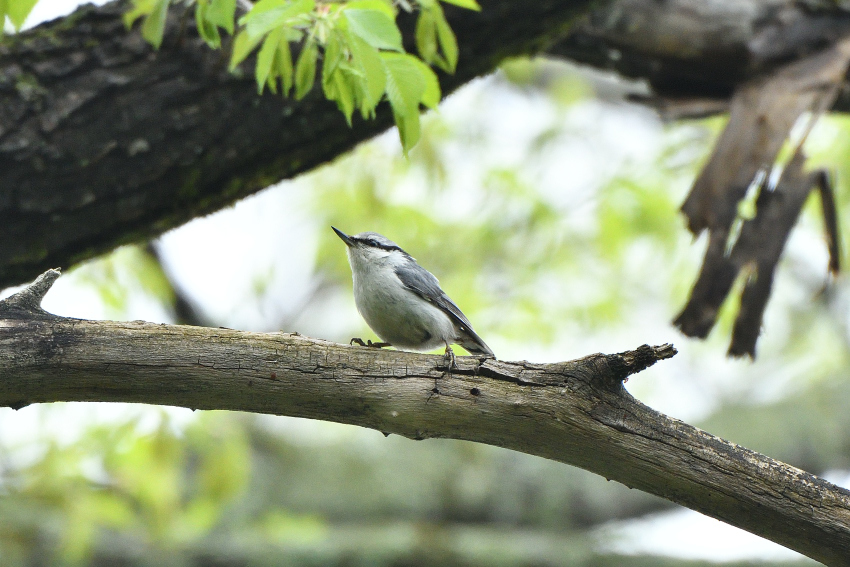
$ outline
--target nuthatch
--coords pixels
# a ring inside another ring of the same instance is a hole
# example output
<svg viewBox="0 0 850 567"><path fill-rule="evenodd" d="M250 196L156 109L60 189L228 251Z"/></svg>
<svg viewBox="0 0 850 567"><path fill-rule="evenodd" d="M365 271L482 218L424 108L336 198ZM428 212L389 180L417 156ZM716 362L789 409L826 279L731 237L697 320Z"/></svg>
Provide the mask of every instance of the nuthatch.
<svg viewBox="0 0 850 567"><path fill-rule="evenodd" d="M369 326L384 343L369 343L375 346L394 346L402 350L427 351L445 345L447 357L454 363L454 355L450 345L458 344L472 354L495 357L494 353L475 332L467 318L440 287L437 278L421 266L394 242L375 232L365 232L351 236L331 227L347 246L347 254L352 271L355 302L359 312ZM363 344L360 339L351 340Z"/></svg>

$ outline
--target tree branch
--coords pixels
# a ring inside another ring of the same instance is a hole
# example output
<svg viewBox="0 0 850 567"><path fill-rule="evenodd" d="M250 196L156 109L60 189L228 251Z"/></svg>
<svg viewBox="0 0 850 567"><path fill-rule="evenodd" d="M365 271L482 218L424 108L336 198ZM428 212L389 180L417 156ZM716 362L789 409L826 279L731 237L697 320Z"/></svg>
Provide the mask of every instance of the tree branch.
<svg viewBox="0 0 850 567"><path fill-rule="evenodd" d="M574 27L567 38L550 49L551 54L600 68L612 70L623 76L647 80L654 94L650 100L670 117L696 116L721 112L736 88L743 83L772 71L778 66L812 54L831 45L850 32L850 11L836 3L801 0L642 0L619 0L599 4L585 21ZM847 110L850 106L850 93L843 91L835 102L835 110Z"/></svg>
<svg viewBox="0 0 850 567"><path fill-rule="evenodd" d="M355 120L349 129L336 105L325 100L319 87L301 101L257 94L250 60L239 75L227 72L228 51L213 51L196 35L194 18L185 19L183 6L175 4L169 12L163 46L156 52L135 31L127 32L121 17L128 3L117 2L98 7L87 5L65 19L53 21L0 42L0 242L0 288L25 282L53 265L68 266L128 242L142 241L326 162L390 127L393 117L387 104L379 107L376 120ZM457 36L461 58L455 75L441 75L444 96L477 76L491 72L504 57L539 52L564 35L574 18L591 4L591 0L483 0L481 13L447 6L445 13ZM399 19L409 49L414 43L415 18L403 14Z"/></svg>
<svg viewBox="0 0 850 567"><path fill-rule="evenodd" d="M611 355L599 354L552 365L458 357L459 368L447 373L443 357L347 346L285 333L268 334L133 322L100 322L60 318L45 319L37 310L31 318L7 317L8 306L22 304L15 296L0 303L0 404L13 407L57 401L118 401L181 406L196 409L224 409L311 418L363 426L415 439L457 438L504 447L574 465L683 505L772 540L831 566L850 566L850 493L810 474L725 441L646 407L627 393L621 380L676 352L670 345Z"/></svg>

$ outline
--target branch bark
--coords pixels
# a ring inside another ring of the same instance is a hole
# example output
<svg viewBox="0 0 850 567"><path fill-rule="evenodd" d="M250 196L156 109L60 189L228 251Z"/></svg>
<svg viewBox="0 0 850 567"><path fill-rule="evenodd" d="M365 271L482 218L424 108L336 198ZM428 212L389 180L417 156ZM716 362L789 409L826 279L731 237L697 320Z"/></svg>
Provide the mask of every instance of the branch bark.
<svg viewBox="0 0 850 567"><path fill-rule="evenodd" d="M175 8L169 16L164 47L156 53L135 32L127 33L120 18L127 4L118 2L99 7L84 7L68 18L51 22L18 36L6 36L0 46L0 243L0 288L28 281L53 265L69 266L130 241L141 241L327 161L391 125L390 110L381 108L377 120L346 126L339 112L316 93L297 103L269 95L257 97L251 72L238 77L225 72L226 54L211 51L197 38L192 18L182 22ZM445 8L458 37L461 57L457 74L440 78L445 93L493 69L504 57L543 51L649 81L658 94L727 100L738 83L831 44L850 29L850 14L834 5L794 0L620 0L615 2L507 0L482 0L482 13ZM598 6L592 17L564 38L575 18L593 4ZM850 89L842 89L836 106L850 109ZM405 43L412 46L413 22L405 21Z"/></svg>
<svg viewBox="0 0 850 567"><path fill-rule="evenodd" d="M738 85L770 72L780 65L803 58L832 45L850 32L850 12L837 3L797 0L618 0L600 5L562 41L549 50L551 54L596 67L614 71L623 76L646 80L652 88L655 104L671 117L694 116L721 112ZM847 110L850 106L850 93L843 91L835 102L835 110Z"/></svg>
<svg viewBox="0 0 850 567"><path fill-rule="evenodd" d="M67 18L51 22L16 36L6 36L0 44L0 243L0 288L27 281L53 265L69 266L130 241L142 241L326 162L392 125L391 109L382 105L375 121L357 120L350 129L339 111L316 89L300 102L269 94L258 96L248 61L241 76L227 72L227 53L210 50L197 35L193 18L186 18L183 6L175 4L169 13L163 47L157 52L144 42L137 31L127 32L121 18L128 5L122 1L99 7L85 6ZM455 74L440 77L444 95L480 75L491 72L504 57L541 51L563 35L574 18L590 5L590 0L483 0L481 13L446 7L446 15L456 33L462 58ZM401 17L406 45L413 46L415 22L412 17Z"/></svg>
<svg viewBox="0 0 850 567"><path fill-rule="evenodd" d="M850 493L810 474L718 438L652 410L629 395L622 383L628 376L676 353L672 346L648 347L613 355L598 354L563 363L539 364L459 357L459 368L446 372L443 357L347 346L285 333L265 334L182 326L89 321L57 317L37 309L23 310L45 291L43 279L38 285L0 303L0 404L18 408L28 404L61 401L119 401L182 406L197 409L225 409L320 419L362 426L415 439L457 438L504 447L574 465L683 505L769 539L831 566L850 566Z"/></svg>

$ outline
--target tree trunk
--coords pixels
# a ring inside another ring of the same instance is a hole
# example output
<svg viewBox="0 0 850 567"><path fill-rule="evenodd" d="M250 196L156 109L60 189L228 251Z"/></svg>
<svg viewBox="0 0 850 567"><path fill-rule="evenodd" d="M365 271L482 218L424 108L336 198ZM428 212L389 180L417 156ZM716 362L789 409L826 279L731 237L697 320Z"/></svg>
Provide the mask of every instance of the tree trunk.
<svg viewBox="0 0 850 567"><path fill-rule="evenodd" d="M457 438L504 447L574 465L672 501L774 541L831 566L850 566L850 492L805 472L723 440L654 411L631 397L623 387L623 379L676 352L670 345L611 355L598 354L565 363L539 364L459 357L458 368L447 370L443 357L341 345L285 333L269 334L143 323L100 322L61 318L40 310L40 301L59 274L53 270L41 276L32 286L0 303L0 404L17 408L30 404L60 401L118 401L181 406L196 409L222 409L304 417L357 425L416 439Z"/></svg>

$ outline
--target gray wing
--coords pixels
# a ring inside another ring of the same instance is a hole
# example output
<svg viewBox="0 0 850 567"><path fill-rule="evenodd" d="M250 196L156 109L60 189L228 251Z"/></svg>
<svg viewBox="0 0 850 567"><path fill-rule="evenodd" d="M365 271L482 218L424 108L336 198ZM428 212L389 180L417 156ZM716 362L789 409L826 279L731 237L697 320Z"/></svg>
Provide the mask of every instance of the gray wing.
<svg viewBox="0 0 850 567"><path fill-rule="evenodd" d="M467 330L471 330L471 324L459 308L445 293L440 287L437 278L423 268L415 264L395 267L395 273L403 285L444 311L459 324L464 326Z"/></svg>
<svg viewBox="0 0 850 567"><path fill-rule="evenodd" d="M436 306L450 316L460 328L462 335L459 344L471 353L494 357L494 353L474 331L469 321L456 304L442 290L436 277L432 274L414 263L395 267L394 271L404 286Z"/></svg>

